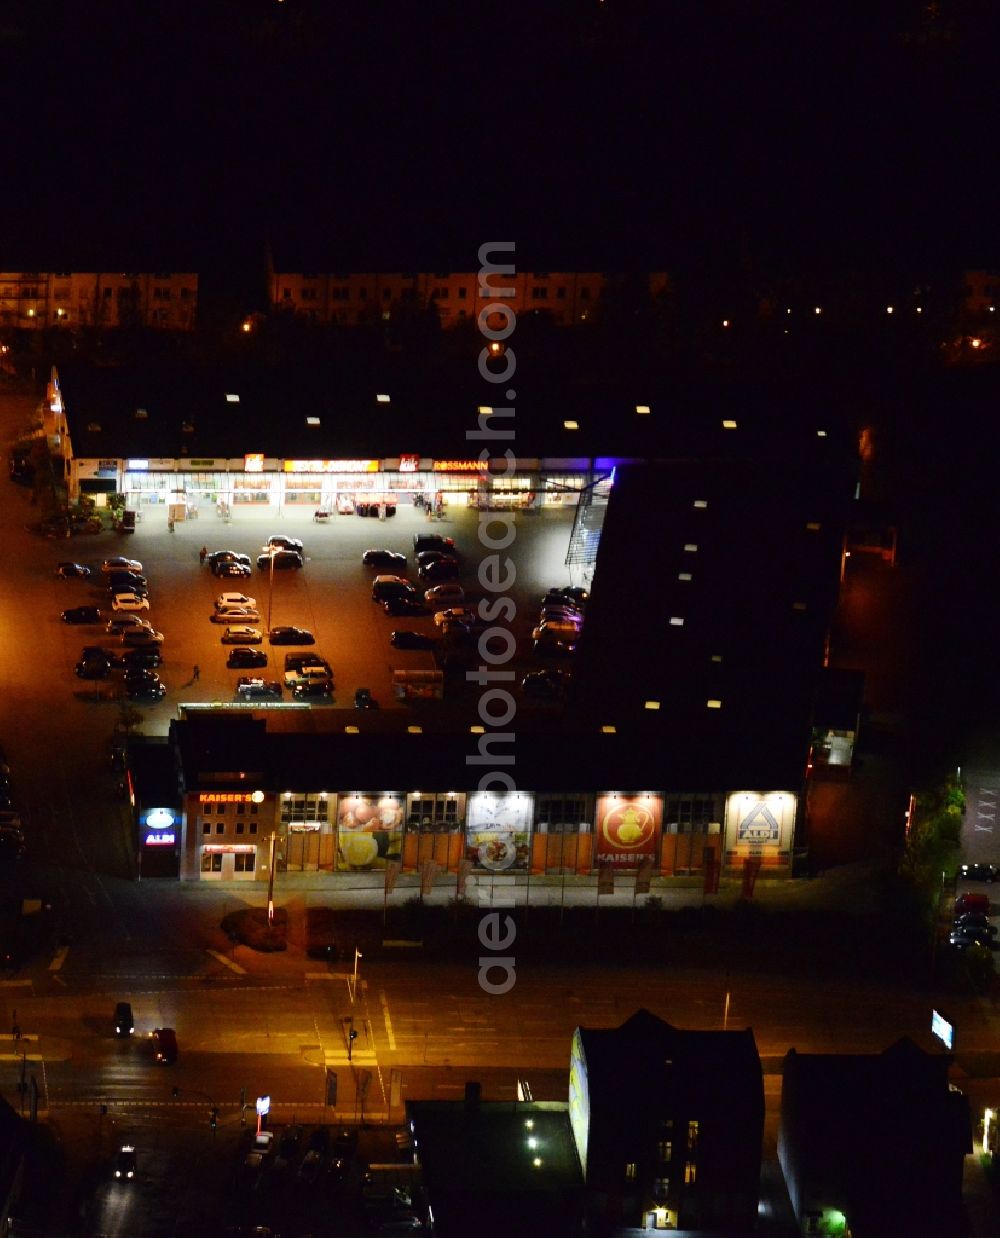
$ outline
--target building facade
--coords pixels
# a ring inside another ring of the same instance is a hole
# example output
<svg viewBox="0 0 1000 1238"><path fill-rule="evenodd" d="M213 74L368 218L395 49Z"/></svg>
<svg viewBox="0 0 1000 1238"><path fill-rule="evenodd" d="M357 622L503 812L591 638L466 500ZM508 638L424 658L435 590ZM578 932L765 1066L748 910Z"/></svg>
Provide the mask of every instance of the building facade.
<svg viewBox="0 0 1000 1238"><path fill-rule="evenodd" d="M127 273L33 272L0 272L0 328L39 331L49 328L74 329L85 328L110 329L139 326L164 330L192 331L197 324L198 275L191 272Z"/></svg>

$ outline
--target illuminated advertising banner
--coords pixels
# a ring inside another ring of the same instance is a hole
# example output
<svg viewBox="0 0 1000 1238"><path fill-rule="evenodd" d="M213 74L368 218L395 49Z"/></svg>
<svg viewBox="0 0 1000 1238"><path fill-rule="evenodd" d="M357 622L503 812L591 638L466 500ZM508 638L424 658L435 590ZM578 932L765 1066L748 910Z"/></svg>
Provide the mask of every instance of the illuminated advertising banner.
<svg viewBox="0 0 1000 1238"><path fill-rule="evenodd" d="M797 796L787 792L736 792L727 796L726 817L727 848L740 856L757 856L790 851L796 814Z"/></svg>
<svg viewBox="0 0 1000 1238"><path fill-rule="evenodd" d="M263 791L257 791L246 793L199 793L198 798L199 803L262 803L265 797Z"/></svg>
<svg viewBox="0 0 1000 1238"><path fill-rule="evenodd" d="M616 865L636 866L644 856L655 857L659 841L662 817L662 796L647 793L639 795L605 795L598 798L595 834L595 859Z"/></svg>
<svg viewBox="0 0 1000 1238"><path fill-rule="evenodd" d="M352 870L384 869L387 862L401 859L405 806L402 796L394 793L379 795L352 793L342 793L338 798L338 868Z"/></svg>
<svg viewBox="0 0 1000 1238"><path fill-rule="evenodd" d="M432 466L434 472L488 472L488 464L477 459L472 460L434 460Z"/></svg>
<svg viewBox="0 0 1000 1238"><path fill-rule="evenodd" d="M380 467L380 460L284 460L284 472L298 473L359 473L378 472Z"/></svg>
<svg viewBox="0 0 1000 1238"><path fill-rule="evenodd" d="M529 864L531 823L533 819L534 796L528 793L516 792L500 795L489 792L477 792L468 797L466 823L466 858L476 867L493 871L525 870Z"/></svg>
<svg viewBox="0 0 1000 1238"><path fill-rule="evenodd" d="M244 460L244 471L248 473L252 472L257 473L263 472L264 466L264 457L263 453L254 453L245 455Z"/></svg>
<svg viewBox="0 0 1000 1238"><path fill-rule="evenodd" d="M399 472L404 473L408 472L412 473L417 471L419 467L420 457L419 455L408 454L399 456Z"/></svg>
<svg viewBox="0 0 1000 1238"><path fill-rule="evenodd" d="M176 826L179 821L179 815L171 808L156 807L146 810L139 815L143 845L149 847L174 846L177 840Z"/></svg>

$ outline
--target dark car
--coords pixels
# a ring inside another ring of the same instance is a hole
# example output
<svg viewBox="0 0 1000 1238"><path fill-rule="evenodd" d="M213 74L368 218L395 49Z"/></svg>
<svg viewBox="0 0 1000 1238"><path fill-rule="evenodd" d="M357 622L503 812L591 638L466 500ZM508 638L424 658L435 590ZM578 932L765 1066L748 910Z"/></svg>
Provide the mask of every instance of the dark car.
<svg viewBox="0 0 1000 1238"><path fill-rule="evenodd" d="M230 650L226 664L230 668L258 668L265 667L268 662L268 656L264 651L247 647L237 647Z"/></svg>
<svg viewBox="0 0 1000 1238"><path fill-rule="evenodd" d="M391 574L380 574L373 580L371 597L373 602L383 603L387 601L402 598L418 599L418 594L412 583L405 579Z"/></svg>
<svg viewBox="0 0 1000 1238"><path fill-rule="evenodd" d="M239 698L252 700L263 699L280 699L284 693L281 683L277 681L266 681L262 678L246 677L240 677L237 682L236 694Z"/></svg>
<svg viewBox="0 0 1000 1238"><path fill-rule="evenodd" d="M387 599L383 604L383 610L387 615L394 616L422 615L427 613L428 608L415 592L413 596L401 596Z"/></svg>
<svg viewBox="0 0 1000 1238"><path fill-rule="evenodd" d="M96 624L101 621L101 613L98 607L90 605L84 605L67 609L61 612L61 619L66 623L79 625Z"/></svg>
<svg viewBox="0 0 1000 1238"><path fill-rule="evenodd" d="M274 1164L274 1169L281 1171L288 1168L294 1158L304 1129L299 1125L292 1123L283 1133L278 1141Z"/></svg>
<svg viewBox="0 0 1000 1238"><path fill-rule="evenodd" d="M589 592L582 587L568 586L549 589L542 599L542 604L565 601L579 607L584 606L589 599Z"/></svg>
<svg viewBox="0 0 1000 1238"><path fill-rule="evenodd" d="M95 680L109 678L113 663L109 656L102 656L93 655L83 658L75 664L75 673L79 678Z"/></svg>
<svg viewBox="0 0 1000 1238"><path fill-rule="evenodd" d="M315 644L315 637L313 633L298 627L285 625L271 628L268 633L269 642L273 645L310 645Z"/></svg>
<svg viewBox="0 0 1000 1238"><path fill-rule="evenodd" d="M137 1172L136 1155L134 1146L130 1144L121 1144L115 1158L114 1179L119 1180L134 1180Z"/></svg>
<svg viewBox="0 0 1000 1238"><path fill-rule="evenodd" d="M526 695L547 699L554 699L559 697L564 691L569 678L563 672L542 670L529 673L523 679L521 683L522 689Z"/></svg>
<svg viewBox="0 0 1000 1238"><path fill-rule="evenodd" d="M549 636L533 640L533 652L539 656L548 657L570 657L576 653L576 643L562 640Z"/></svg>
<svg viewBox="0 0 1000 1238"><path fill-rule="evenodd" d="M450 558L432 562L418 568L418 575L426 582L442 581L455 579L459 574L459 565L457 560Z"/></svg>
<svg viewBox="0 0 1000 1238"><path fill-rule="evenodd" d="M156 671L150 668L142 667L127 667L122 680L126 686L141 685L155 685L160 683L160 678Z"/></svg>
<svg viewBox="0 0 1000 1238"><path fill-rule="evenodd" d="M967 927L959 929L954 929L949 936L949 943L956 948L963 951L975 945L988 949L993 949L996 945L994 937L987 929Z"/></svg>
<svg viewBox="0 0 1000 1238"><path fill-rule="evenodd" d="M134 1034L134 1017L130 1003L122 1001L116 1004L115 1013L115 1027L116 1035L120 1037L126 1037Z"/></svg>
<svg viewBox="0 0 1000 1238"><path fill-rule="evenodd" d="M111 572L107 578L109 591L114 592L126 591L137 587L144 588L148 586L148 579L140 573L126 572Z"/></svg>
<svg viewBox="0 0 1000 1238"><path fill-rule="evenodd" d="M125 685L125 694L129 700L144 702L161 700L166 694L166 686L160 682L157 677L156 683L149 681L135 682Z"/></svg>
<svg viewBox="0 0 1000 1238"><path fill-rule="evenodd" d="M158 1063L168 1065L176 1063L178 1056L178 1048L175 1030L169 1027L155 1028L152 1034L154 1059Z"/></svg>
<svg viewBox="0 0 1000 1238"><path fill-rule="evenodd" d="M139 597L149 597L149 587L144 583L138 583L131 581L120 581L116 580L109 587L109 592L113 595L120 593L133 593Z"/></svg>
<svg viewBox="0 0 1000 1238"><path fill-rule="evenodd" d="M219 578L245 578L251 575L251 564L226 560L212 565L211 570L214 575Z"/></svg>
<svg viewBox="0 0 1000 1238"><path fill-rule="evenodd" d="M57 565L56 570L56 575L61 578L65 579L74 578L90 578L93 574L93 569L85 565L74 562L62 562Z"/></svg>
<svg viewBox="0 0 1000 1238"><path fill-rule="evenodd" d="M433 649L437 642L434 638L419 632L402 630L392 632L390 636L390 644L394 647L400 649L412 649L416 650Z"/></svg>
<svg viewBox="0 0 1000 1238"><path fill-rule="evenodd" d="M969 912L956 918L954 922L954 930L981 930L986 932L991 936L995 936L999 933L997 927L993 925L985 914L980 912Z"/></svg>
<svg viewBox="0 0 1000 1238"><path fill-rule="evenodd" d="M0 867L8 862L13 863L20 859L24 851L24 840L22 835L12 830L0 829Z"/></svg>
<svg viewBox="0 0 1000 1238"><path fill-rule="evenodd" d="M379 708L379 702L373 697L370 689L366 687L360 687L355 691L354 698L354 702L355 708L365 710L374 710Z"/></svg>
<svg viewBox="0 0 1000 1238"><path fill-rule="evenodd" d="M363 553L362 563L367 566L371 566L393 570L401 570L406 568L406 555L385 549L369 549Z"/></svg>
<svg viewBox="0 0 1000 1238"><path fill-rule="evenodd" d="M331 672L329 664L318 652L297 652L285 654L284 667L285 671L297 671L307 666L322 666Z"/></svg>
<svg viewBox="0 0 1000 1238"><path fill-rule="evenodd" d="M295 684L292 688L292 697L297 700L309 699L321 701L332 701L333 693L333 684L328 681L306 681Z"/></svg>
<svg viewBox="0 0 1000 1238"><path fill-rule="evenodd" d="M990 863L974 863L970 864L962 864L958 871L958 879L991 883L997 879L1000 869Z"/></svg>
<svg viewBox="0 0 1000 1238"><path fill-rule="evenodd" d="M210 566L215 566L220 563L225 562L236 562L243 563L249 566L251 561L249 555L244 554L230 550L219 550L207 553L206 560Z"/></svg>
<svg viewBox="0 0 1000 1238"><path fill-rule="evenodd" d="M302 569L304 560L302 555L296 551L276 549L273 554L261 554L257 560L258 569L266 571L272 570Z"/></svg>
<svg viewBox="0 0 1000 1238"><path fill-rule="evenodd" d="M450 553L455 552L455 544L452 538L440 534L418 533L413 536L414 549L417 553L428 550L438 550Z"/></svg>
<svg viewBox="0 0 1000 1238"><path fill-rule="evenodd" d="M134 648L126 651L121 657L116 664L121 665L128 669L144 668L149 669L159 667L163 660L159 650L155 648Z"/></svg>
<svg viewBox="0 0 1000 1238"><path fill-rule="evenodd" d="M455 555L442 550L427 550L419 552L416 556L418 567L428 566L433 563L442 562L453 563L457 565L458 561Z"/></svg>

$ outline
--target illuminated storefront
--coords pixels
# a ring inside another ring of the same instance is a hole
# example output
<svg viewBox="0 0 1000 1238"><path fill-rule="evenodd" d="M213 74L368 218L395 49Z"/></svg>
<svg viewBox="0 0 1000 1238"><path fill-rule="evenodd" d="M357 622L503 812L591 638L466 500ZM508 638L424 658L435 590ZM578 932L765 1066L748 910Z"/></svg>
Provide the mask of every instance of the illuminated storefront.
<svg viewBox="0 0 1000 1238"><path fill-rule="evenodd" d="M398 793L368 794L353 792L340 794L338 801L336 865L340 871L358 871L385 868L387 862L402 860L405 807L405 797Z"/></svg>
<svg viewBox="0 0 1000 1238"><path fill-rule="evenodd" d="M466 824L466 858L476 868L497 872L510 871L525 871L529 868L531 853L531 835L535 796L526 792L513 792L502 795L479 790L468 797Z"/></svg>
<svg viewBox="0 0 1000 1238"><path fill-rule="evenodd" d="M763 792L741 791L727 796L725 820L726 864L732 866L740 865L746 860L758 860L764 868L787 867L790 863L797 808L797 797L787 792Z"/></svg>

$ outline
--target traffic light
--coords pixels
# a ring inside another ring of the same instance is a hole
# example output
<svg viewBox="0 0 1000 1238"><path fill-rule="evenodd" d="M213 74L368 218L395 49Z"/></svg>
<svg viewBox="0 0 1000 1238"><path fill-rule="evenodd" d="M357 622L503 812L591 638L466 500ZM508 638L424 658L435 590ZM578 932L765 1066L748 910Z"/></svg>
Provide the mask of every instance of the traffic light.
<svg viewBox="0 0 1000 1238"><path fill-rule="evenodd" d="M215 1108L210 1109L210 1122L211 1128L214 1132L217 1127L218 1110Z"/></svg>

